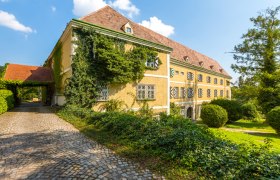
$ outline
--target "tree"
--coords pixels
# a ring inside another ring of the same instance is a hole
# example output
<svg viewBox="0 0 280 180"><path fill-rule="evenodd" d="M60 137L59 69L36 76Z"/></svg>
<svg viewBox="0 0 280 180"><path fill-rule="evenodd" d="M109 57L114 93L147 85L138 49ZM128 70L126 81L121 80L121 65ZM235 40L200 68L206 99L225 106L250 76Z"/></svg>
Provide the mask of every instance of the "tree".
<svg viewBox="0 0 280 180"><path fill-rule="evenodd" d="M240 44L234 47L234 58L237 63L232 65L232 69L236 72L240 73L242 77L249 78L253 78L257 80L255 84L259 89L257 97L259 104L262 108L263 112L266 113L274 107L280 104L279 88L278 88L280 79L279 78L279 69L280 47L280 21L278 17L280 9L280 6L274 9L268 9L255 18L249 19L254 23L254 28L248 30L248 32L242 36L243 42Z"/></svg>

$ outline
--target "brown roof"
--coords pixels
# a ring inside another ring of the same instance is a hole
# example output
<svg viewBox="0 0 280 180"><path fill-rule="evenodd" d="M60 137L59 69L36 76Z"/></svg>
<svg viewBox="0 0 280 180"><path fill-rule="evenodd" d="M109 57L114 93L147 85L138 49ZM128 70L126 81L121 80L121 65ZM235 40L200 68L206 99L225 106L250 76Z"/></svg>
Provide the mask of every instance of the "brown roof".
<svg viewBox="0 0 280 180"><path fill-rule="evenodd" d="M52 70L50 68L35 66L31 66L15 64L9 64L6 69L5 74L3 79L6 80L17 80L24 81L43 82L52 82L53 80Z"/></svg>
<svg viewBox="0 0 280 180"><path fill-rule="evenodd" d="M122 28L124 24L129 22L133 30L134 36L137 37L173 48L173 50L170 57L181 61L185 61L184 58L188 56L188 62L193 65L197 66L201 66L200 64L201 60L203 63L202 67L209 70L213 71L229 76L229 74L224 70L221 71L222 68L217 61L200 53L189 48L164 36L151 30L132 21L122 15L113 9L109 6L105 6L105 7L84 17L80 18L80 20L110 29L121 32L123 32Z"/></svg>

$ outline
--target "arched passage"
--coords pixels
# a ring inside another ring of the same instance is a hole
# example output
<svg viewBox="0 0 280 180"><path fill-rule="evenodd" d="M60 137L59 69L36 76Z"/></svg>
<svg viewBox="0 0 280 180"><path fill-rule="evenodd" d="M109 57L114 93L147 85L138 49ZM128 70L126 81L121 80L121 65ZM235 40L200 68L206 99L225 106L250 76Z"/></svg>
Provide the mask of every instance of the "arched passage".
<svg viewBox="0 0 280 180"><path fill-rule="evenodd" d="M192 119L193 112L193 108L191 107L190 106L187 110L187 117L191 119Z"/></svg>

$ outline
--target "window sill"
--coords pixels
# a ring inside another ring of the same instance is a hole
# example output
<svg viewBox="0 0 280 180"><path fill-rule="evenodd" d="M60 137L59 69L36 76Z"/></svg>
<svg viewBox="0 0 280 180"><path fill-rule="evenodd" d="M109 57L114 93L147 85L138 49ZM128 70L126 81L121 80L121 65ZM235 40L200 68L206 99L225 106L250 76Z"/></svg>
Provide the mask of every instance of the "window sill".
<svg viewBox="0 0 280 180"><path fill-rule="evenodd" d="M135 101L156 101L156 99L138 99Z"/></svg>

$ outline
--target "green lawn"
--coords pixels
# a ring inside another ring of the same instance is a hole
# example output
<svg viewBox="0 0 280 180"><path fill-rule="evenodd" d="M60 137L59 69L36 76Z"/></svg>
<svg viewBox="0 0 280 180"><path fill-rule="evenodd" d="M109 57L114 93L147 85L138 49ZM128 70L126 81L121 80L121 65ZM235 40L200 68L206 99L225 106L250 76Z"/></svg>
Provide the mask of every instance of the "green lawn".
<svg viewBox="0 0 280 180"><path fill-rule="evenodd" d="M254 122L246 120L239 120L239 121L229 124L228 124L223 128L218 129L212 128L211 127L211 131L212 131L218 135L221 135L222 138L227 139L235 143L240 144L245 143L243 144L248 144L252 143L256 145L264 145L265 143L265 139L270 139L271 141L271 151L275 152L280 153L280 136L276 134L274 130L267 124L263 121L259 122Z"/></svg>

